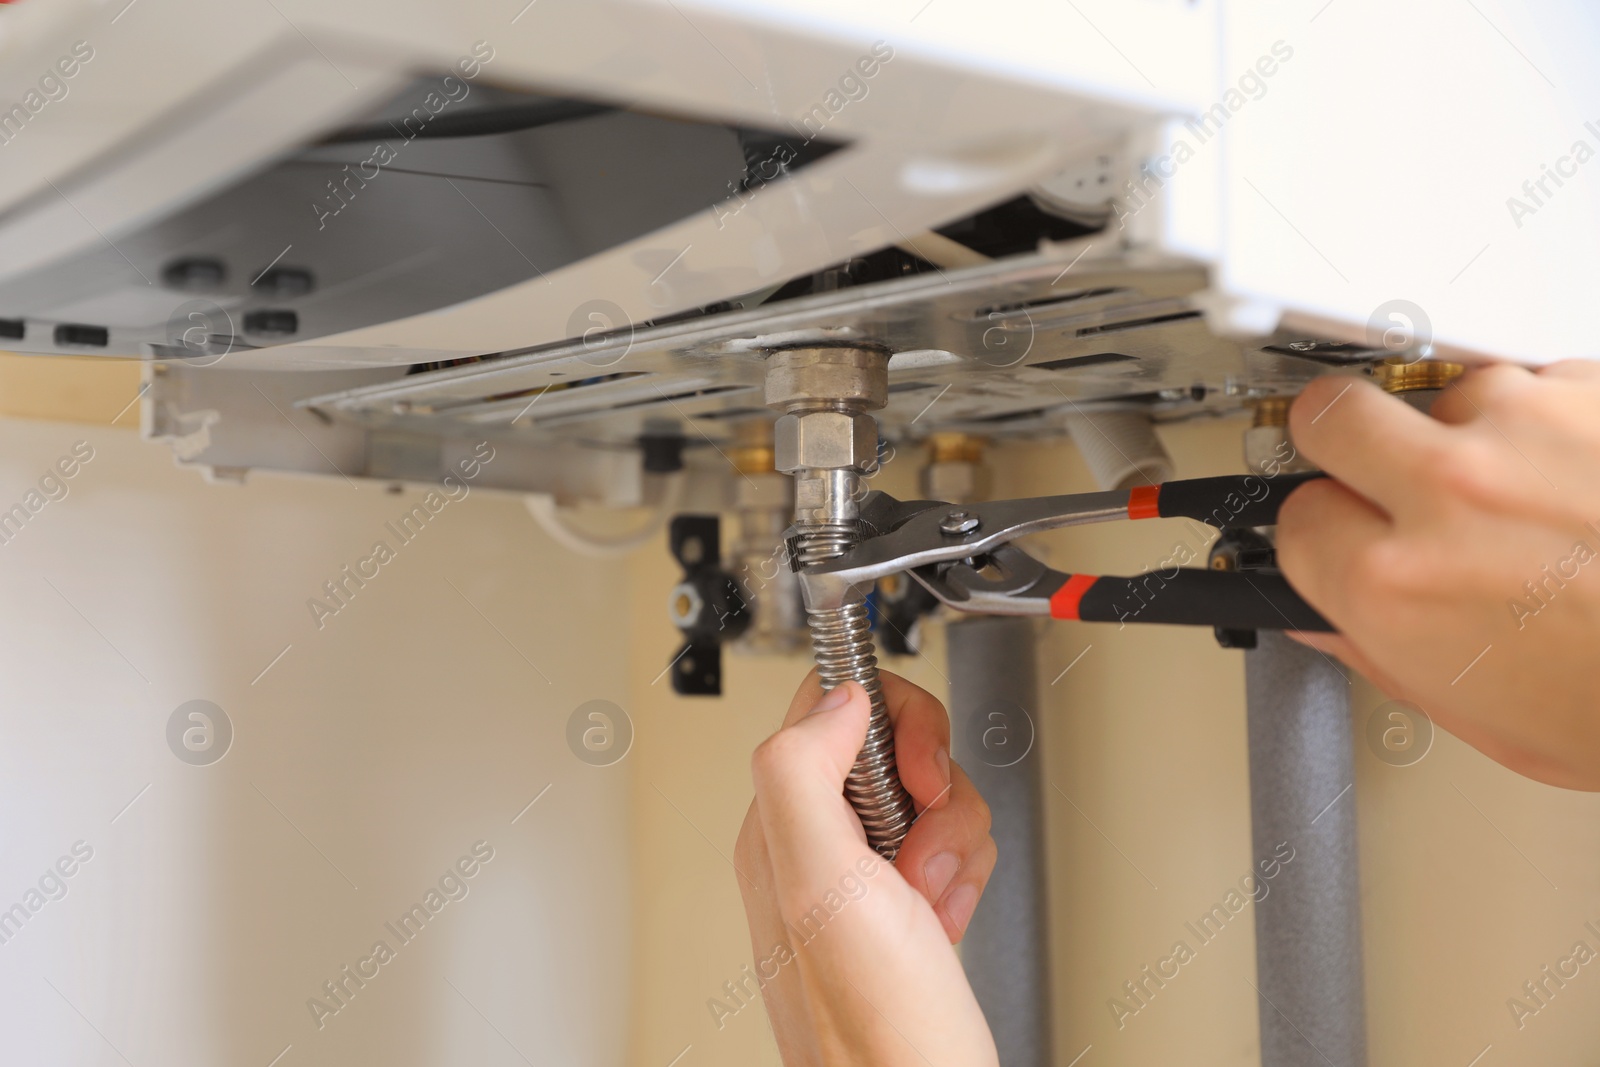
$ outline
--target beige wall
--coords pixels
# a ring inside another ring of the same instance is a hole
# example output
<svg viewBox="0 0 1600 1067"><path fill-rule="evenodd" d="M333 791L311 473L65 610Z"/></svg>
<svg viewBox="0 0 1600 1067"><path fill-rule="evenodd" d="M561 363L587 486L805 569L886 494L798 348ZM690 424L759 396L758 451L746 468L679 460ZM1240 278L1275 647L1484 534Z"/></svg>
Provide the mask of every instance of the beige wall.
<svg viewBox="0 0 1600 1067"><path fill-rule="evenodd" d="M95 457L0 550L0 911L10 907L79 839L95 851L61 899L46 905L0 947L0 1063L68 1067L128 1062L186 1067L230 1063L295 1067L375 1062L403 1065L624 1062L630 940L627 766L586 767L566 745L567 716L592 697L626 703L625 587L615 567L562 557L513 497L476 493L448 505L320 630L305 605L342 566L361 556L422 493L325 478L253 477L245 487L208 485L129 429L105 425L132 394L123 366L76 384L92 401L77 423L0 419L0 512L23 498L76 440L91 443ZM167 748L166 723L179 704L198 698L216 702L234 723L233 748L212 766L186 766ZM384 930L481 839L496 853L408 946ZM318 1030L305 1002L383 938L397 957Z"/></svg>
<svg viewBox="0 0 1600 1067"><path fill-rule="evenodd" d="M66 421L109 426L115 418L117 426L138 427L138 408L128 406L140 389L140 366L134 361L90 358L21 356L0 351L0 416Z"/></svg>

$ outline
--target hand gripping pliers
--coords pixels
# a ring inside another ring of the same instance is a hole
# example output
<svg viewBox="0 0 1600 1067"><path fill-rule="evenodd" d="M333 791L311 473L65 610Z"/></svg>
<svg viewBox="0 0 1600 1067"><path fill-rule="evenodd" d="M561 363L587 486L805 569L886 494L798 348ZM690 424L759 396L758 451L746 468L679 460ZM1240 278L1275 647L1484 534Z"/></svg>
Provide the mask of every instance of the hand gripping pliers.
<svg viewBox="0 0 1600 1067"><path fill-rule="evenodd" d="M960 611L1130 623L1208 625L1223 630L1330 631L1334 628L1273 569L1166 568L1128 577L1069 574L1050 569L1011 542L1021 536L1055 528L1123 519L1185 517L1227 530L1276 524L1279 506L1293 489L1322 473L1228 476L1169 482L1127 490L999 501L960 506L930 501L903 502L875 490L861 504L862 541L837 558L802 569L798 575L808 609L835 608L864 598L880 578L905 571L944 603Z"/></svg>

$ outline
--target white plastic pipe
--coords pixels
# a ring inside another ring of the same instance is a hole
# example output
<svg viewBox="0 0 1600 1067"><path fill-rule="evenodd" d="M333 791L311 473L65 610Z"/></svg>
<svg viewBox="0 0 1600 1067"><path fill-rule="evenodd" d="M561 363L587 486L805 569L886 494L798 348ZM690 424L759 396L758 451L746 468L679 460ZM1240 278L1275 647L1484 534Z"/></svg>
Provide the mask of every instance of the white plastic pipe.
<svg viewBox="0 0 1600 1067"><path fill-rule="evenodd" d="M1139 411L1100 411L1069 416L1066 427L1101 490L1123 489L1138 485L1158 484L1170 478L1173 471L1172 460L1157 436L1149 415Z"/></svg>

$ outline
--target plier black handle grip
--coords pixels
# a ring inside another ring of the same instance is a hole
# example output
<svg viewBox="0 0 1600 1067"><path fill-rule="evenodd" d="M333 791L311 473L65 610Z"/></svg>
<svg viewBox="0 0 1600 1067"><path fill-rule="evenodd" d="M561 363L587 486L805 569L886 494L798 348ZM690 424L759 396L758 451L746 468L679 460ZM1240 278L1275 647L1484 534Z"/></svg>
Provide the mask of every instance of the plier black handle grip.
<svg viewBox="0 0 1600 1067"><path fill-rule="evenodd" d="M996 614L1040 614L1063 619L1205 625L1229 629L1331 631L1333 627L1273 570L1235 571L1174 567L1127 578L1072 574L1051 570L1010 542L1022 535L1067 526L1123 519L1186 517L1221 528L1274 525L1280 505L1293 489L1322 473L1227 476L1171 482L1129 490L1000 501L964 506L925 501L903 502L878 491L866 496L862 508L863 541L840 557L802 570L798 576L809 608L832 608L864 597L878 578L906 571L943 602L960 610Z"/></svg>

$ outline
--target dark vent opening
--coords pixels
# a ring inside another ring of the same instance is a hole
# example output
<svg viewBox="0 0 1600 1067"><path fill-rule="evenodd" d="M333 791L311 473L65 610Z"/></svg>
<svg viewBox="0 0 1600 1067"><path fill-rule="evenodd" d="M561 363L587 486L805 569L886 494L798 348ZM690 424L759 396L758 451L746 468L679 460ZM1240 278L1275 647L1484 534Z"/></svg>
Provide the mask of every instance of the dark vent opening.
<svg viewBox="0 0 1600 1067"><path fill-rule="evenodd" d="M940 228L936 232L991 258L1034 252L1041 240L1060 242L1098 232L1100 227L1085 226L1045 212L1026 194Z"/></svg>
<svg viewBox="0 0 1600 1067"><path fill-rule="evenodd" d="M1027 420L1045 415L1051 408L1035 408L981 417L970 421L975 423L996 424Z"/></svg>
<svg viewBox="0 0 1600 1067"><path fill-rule="evenodd" d="M599 375L567 382L562 382L491 395L483 398L482 403L489 403L551 393L569 392L575 390L648 375L647 371L625 371Z"/></svg>
<svg viewBox="0 0 1600 1067"><path fill-rule="evenodd" d="M742 391L751 387L744 385L725 385L671 393L663 392L656 396L614 405L607 411L614 411L637 407L702 398L732 391Z"/></svg>
<svg viewBox="0 0 1600 1067"><path fill-rule="evenodd" d="M974 317L978 319L986 319L993 316L1053 307L1059 305L1116 294L1126 291L1123 287L1101 287L1076 291L1039 299L992 306L978 309Z"/></svg>
<svg viewBox="0 0 1600 1067"><path fill-rule="evenodd" d="M1032 368L1056 371L1127 362L1137 362L1136 357L1119 353L1108 352L1081 356L1069 357L1029 364Z"/></svg>
<svg viewBox="0 0 1600 1067"><path fill-rule="evenodd" d="M1203 314L1200 310L1190 310L1095 326L1082 328L1076 331L1077 336L1082 337L1135 329L1158 324L1201 318Z"/></svg>
<svg viewBox="0 0 1600 1067"><path fill-rule="evenodd" d="M104 327L74 324L61 324L54 329L54 343L59 346L106 347L109 342L109 330Z"/></svg>
<svg viewBox="0 0 1600 1067"><path fill-rule="evenodd" d="M737 407L701 413L693 417L697 419L715 421L741 418L772 414L769 410L764 408L742 407Z"/></svg>

